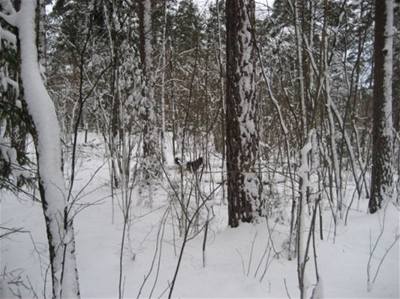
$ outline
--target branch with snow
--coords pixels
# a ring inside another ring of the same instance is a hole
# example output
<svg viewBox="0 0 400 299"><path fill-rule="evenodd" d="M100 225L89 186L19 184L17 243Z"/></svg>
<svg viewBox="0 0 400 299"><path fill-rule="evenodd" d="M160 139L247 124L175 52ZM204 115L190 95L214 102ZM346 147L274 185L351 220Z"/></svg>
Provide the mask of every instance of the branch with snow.
<svg viewBox="0 0 400 299"><path fill-rule="evenodd" d="M16 25L17 27L17 13L7 14L3 13L5 12L0 12L0 17L10 25L15 27Z"/></svg>
<svg viewBox="0 0 400 299"><path fill-rule="evenodd" d="M73 233L72 220L67 212L65 181L61 169L61 158L60 131L54 105L43 83L37 55L35 24L36 0L23 0L20 9L17 14L10 1L0 1L3 8L8 14L1 12L0 16L11 25L17 27L19 34L21 62L21 76L28 112L32 118L36 130L35 139L38 161L38 170L41 188L41 194L49 239L49 247L51 263L53 290L53 298L60 298L64 296L70 298L79 298L79 289L77 276L74 239ZM13 84L12 80L7 82Z"/></svg>
<svg viewBox="0 0 400 299"><path fill-rule="evenodd" d="M8 30L2 28L0 24L0 38L1 40L5 40L11 45L15 48L16 46L16 38L15 34L14 34Z"/></svg>

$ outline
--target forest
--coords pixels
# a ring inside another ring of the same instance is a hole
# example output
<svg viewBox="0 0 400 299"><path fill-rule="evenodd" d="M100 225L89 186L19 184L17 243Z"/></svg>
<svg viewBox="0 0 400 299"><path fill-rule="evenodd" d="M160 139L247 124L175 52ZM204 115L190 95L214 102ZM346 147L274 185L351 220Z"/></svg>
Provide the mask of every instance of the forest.
<svg viewBox="0 0 400 299"><path fill-rule="evenodd" d="M400 0L0 0L0 298L318 298L400 298Z"/></svg>

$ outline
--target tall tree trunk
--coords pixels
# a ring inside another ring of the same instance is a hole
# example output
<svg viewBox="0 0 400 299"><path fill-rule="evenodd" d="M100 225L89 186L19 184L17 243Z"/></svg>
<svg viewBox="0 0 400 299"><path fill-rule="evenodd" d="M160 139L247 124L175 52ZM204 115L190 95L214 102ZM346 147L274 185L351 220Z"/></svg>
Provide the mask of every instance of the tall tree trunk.
<svg viewBox="0 0 400 299"><path fill-rule="evenodd" d="M161 56L162 61L161 65L163 69L161 75L161 104L160 102L161 108L161 136L160 134L161 150L162 162L164 163L166 160L167 145L166 142L166 103L165 98L166 100L165 85L165 76L167 68L166 67L166 48L167 38L166 36L167 26L168 10L167 1L164 4L164 21L162 45Z"/></svg>
<svg viewBox="0 0 400 299"><path fill-rule="evenodd" d="M16 90L7 89L7 98L12 101L14 101L13 105L18 106L17 102L21 100L23 112L18 115L13 115L10 119L10 126L12 131L10 135L11 146L16 150L17 156L17 160L20 165L25 165L27 161L26 160L26 139L29 132L33 126L31 119L26 112L26 106L22 100L24 99L21 77L17 75L15 75L17 82ZM20 73L21 62L20 55L20 42L18 36L18 30L15 28L11 28L12 32L16 37L16 53L18 61L15 65L15 70L11 65L7 65L8 71L16 74ZM13 3L16 10L20 10L20 0L16 1L14 0ZM1 55L5 58L7 51L2 51Z"/></svg>
<svg viewBox="0 0 400 299"><path fill-rule="evenodd" d="M152 42L152 0L139 0L139 20L140 42L140 53L142 69L146 83L142 94L143 98L142 106L140 110L143 123L143 142L144 170L144 182L147 186L151 184L150 180L155 177L157 177L161 174L158 154L160 154L159 147L159 139L156 121L154 90L153 61L152 57L153 53Z"/></svg>
<svg viewBox="0 0 400 299"><path fill-rule="evenodd" d="M28 111L35 127L32 133L35 140L38 164L39 186L46 226L49 246L50 262L52 278L52 288L53 298L80 298L75 252L75 244L72 220L67 202L64 177L61 168L61 158L60 131L54 106L44 85L41 77L38 60L38 53L36 45L36 24L35 20L37 0L26 0L21 2L18 14L12 8L9 16L1 16L12 25L17 27L20 45L21 65L21 78Z"/></svg>
<svg viewBox="0 0 400 299"><path fill-rule="evenodd" d="M229 225L236 228L240 221L249 222L253 220L258 199L258 179L255 165L258 146L258 134L256 129L257 119L256 115L257 107L255 88L255 53L254 36L252 31L255 19L254 11L255 7L254 0L234 0L226 2L226 14L227 42L226 46L227 58L226 109L226 144L228 195L228 205Z"/></svg>
<svg viewBox="0 0 400 299"><path fill-rule="evenodd" d="M372 174L371 181L371 196L369 202L369 209L370 213L374 213L381 208L382 201L391 198L393 190L392 149L393 138L392 99L393 37L393 12L394 0L375 0L375 30L374 53L374 97L373 132Z"/></svg>
<svg viewBox="0 0 400 299"><path fill-rule="evenodd" d="M49 248L52 278L52 286L53 298L80 298L75 251L75 244L72 218L67 200L64 177L61 168L61 152L59 127L54 105L42 81L38 61L38 53L36 45L35 15L37 0L25 0L21 2L21 7L12 24L18 28L21 50L21 75L25 98L29 114L32 118L35 128L33 133L37 152L39 183L40 192L46 224Z"/></svg>
<svg viewBox="0 0 400 299"><path fill-rule="evenodd" d="M46 68L46 38L45 21L46 15L45 0L37 0L36 15L38 16L36 19L36 41L38 49L38 56L40 67L42 67L41 72L44 72Z"/></svg>
<svg viewBox="0 0 400 299"><path fill-rule="evenodd" d="M119 72L120 66L120 54L119 56L120 38L117 29L116 10L118 5L113 1L103 3L104 16L108 34L110 53L112 66L110 81L111 111L110 117L109 138L108 150L110 151L111 161L111 183L112 195L114 187L119 188L121 168L117 163L116 155L118 157L118 151L120 147L120 143L118 139L120 138L121 128L120 112L121 100L119 90L120 76Z"/></svg>

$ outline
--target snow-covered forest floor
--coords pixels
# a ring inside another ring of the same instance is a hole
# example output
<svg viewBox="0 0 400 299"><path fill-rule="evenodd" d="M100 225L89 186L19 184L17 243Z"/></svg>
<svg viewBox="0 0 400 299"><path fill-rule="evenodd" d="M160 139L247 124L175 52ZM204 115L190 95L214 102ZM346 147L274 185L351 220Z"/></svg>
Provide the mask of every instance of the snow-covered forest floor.
<svg viewBox="0 0 400 299"><path fill-rule="evenodd" d="M268 220L261 218L257 224L243 224L234 229L227 227L227 206L221 201L222 189L217 189L200 213L198 234L192 231L183 253L183 258L176 281L173 297L199 297L204 298L227 297L298 298L297 261L287 259L286 243L289 235L290 201L289 195L284 195L285 187L276 185L276 190L280 190L275 209ZM322 285L323 298L399 298L399 251L399 208L391 203L374 215L367 214L368 199L353 202L346 226L342 220L337 224L336 237L329 204L323 203L323 240L320 240L320 223L317 218L315 239L317 250L317 265ZM104 144L94 135L90 135L88 144L80 143L78 149L79 154L74 193L81 191L76 207L80 210L75 219L76 249L82 298L114 298L118 296L119 267L123 221L119 193L116 189L113 202L110 193L108 165L104 157ZM178 230L175 210L170 205L172 191L171 184L179 183L180 177L169 152L167 172L172 181L165 180L156 186L151 207L145 203L137 205L139 194L134 189L129 232L124 246L122 279L125 298L148 297L166 297L175 272L182 243ZM25 297L43 297L44 284L50 292L47 240L41 203L22 193L17 196L0 190L1 210L1 225L10 228L21 228L21 231L1 240L1 298ZM200 180L199 189L206 197L220 182L220 160L213 158L211 171L207 168ZM314 254L310 248L310 259L307 264L307 278L310 296L315 277ZM204 256L203 251L206 209L211 220L208 227ZM353 192L350 184L346 192L346 200L349 201ZM193 180L193 174L185 174L185 183ZM374 284L368 289L368 271L372 282L377 274Z"/></svg>

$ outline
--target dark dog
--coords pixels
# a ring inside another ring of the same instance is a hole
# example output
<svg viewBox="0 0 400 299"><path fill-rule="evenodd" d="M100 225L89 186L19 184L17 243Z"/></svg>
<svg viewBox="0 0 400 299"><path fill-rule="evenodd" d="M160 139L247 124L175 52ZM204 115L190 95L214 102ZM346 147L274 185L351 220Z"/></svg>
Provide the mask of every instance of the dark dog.
<svg viewBox="0 0 400 299"><path fill-rule="evenodd" d="M190 161L183 163L182 162L177 156L175 159L175 164L176 164L188 171L194 173L203 165L203 158L201 157L193 161Z"/></svg>

